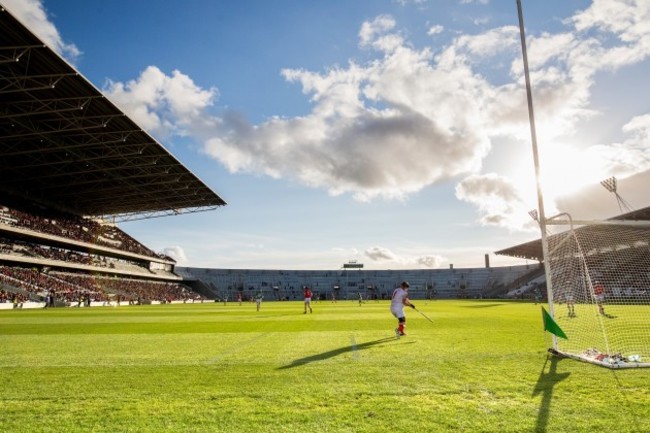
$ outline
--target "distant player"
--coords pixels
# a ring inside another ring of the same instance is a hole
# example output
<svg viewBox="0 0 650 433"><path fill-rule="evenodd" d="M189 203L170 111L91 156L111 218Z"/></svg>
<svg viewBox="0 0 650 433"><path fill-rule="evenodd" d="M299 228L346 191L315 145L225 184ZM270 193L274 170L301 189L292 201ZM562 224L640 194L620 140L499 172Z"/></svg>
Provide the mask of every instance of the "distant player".
<svg viewBox="0 0 650 433"><path fill-rule="evenodd" d="M311 290L309 287L305 286L304 291L304 314L308 313L307 312L307 309L309 309L309 312L312 313L311 300L313 295Z"/></svg>
<svg viewBox="0 0 650 433"><path fill-rule="evenodd" d="M567 305L568 311L568 316L571 317L576 317L575 310L574 300L574 296L571 290L569 289L565 289L564 293L564 297Z"/></svg>
<svg viewBox="0 0 650 433"><path fill-rule="evenodd" d="M598 306L599 312L601 315L605 316L604 305L603 305L605 298L605 289L602 283L596 280L593 287L595 300Z"/></svg>
<svg viewBox="0 0 650 433"><path fill-rule="evenodd" d="M407 334L404 331L406 324L406 320L404 312L404 305L409 306L415 309L415 305L411 303L408 297L408 291L410 286L408 282L404 281L400 286L393 291L390 308L391 312L398 320L398 326L395 330L396 335L398 338Z"/></svg>
<svg viewBox="0 0 650 433"><path fill-rule="evenodd" d="M261 303L263 299L263 294L261 291L256 295L255 299L256 305L256 309L258 312L260 311Z"/></svg>

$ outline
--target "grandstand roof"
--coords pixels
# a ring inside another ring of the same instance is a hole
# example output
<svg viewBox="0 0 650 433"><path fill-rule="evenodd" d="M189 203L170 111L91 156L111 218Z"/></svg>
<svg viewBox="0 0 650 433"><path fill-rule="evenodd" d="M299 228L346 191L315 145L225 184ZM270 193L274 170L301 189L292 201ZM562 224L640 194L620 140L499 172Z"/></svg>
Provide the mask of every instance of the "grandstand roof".
<svg viewBox="0 0 650 433"><path fill-rule="evenodd" d="M514 246L495 252L495 254L527 259L543 262L543 256L541 238L533 241L528 242ZM615 222L616 221L650 221L650 206L642 209L636 210L607 219L607 221ZM552 236L562 236L565 232ZM583 228L580 227L575 230L580 230Z"/></svg>
<svg viewBox="0 0 650 433"><path fill-rule="evenodd" d="M47 46L24 25L0 5L0 194L9 194L80 215L112 218L117 221L131 220L215 209L227 203L184 166L160 144L119 109L62 57Z"/></svg>

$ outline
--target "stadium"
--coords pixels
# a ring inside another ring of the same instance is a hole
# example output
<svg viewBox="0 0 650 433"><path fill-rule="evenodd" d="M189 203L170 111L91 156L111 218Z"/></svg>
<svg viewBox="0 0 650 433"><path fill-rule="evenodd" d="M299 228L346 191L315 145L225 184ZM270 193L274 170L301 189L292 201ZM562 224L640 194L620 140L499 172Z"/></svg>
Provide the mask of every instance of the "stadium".
<svg viewBox="0 0 650 433"><path fill-rule="evenodd" d="M179 267L172 258L151 250L117 226L121 222L213 211L228 204L62 58L3 8L0 12L0 311L3 339L2 377L7 387L0 400L10 416L0 423L6 431L257 431L327 431L581 431L597 428L634 432L650 430L646 370L640 368L626 376L585 363L567 363L569 357L612 368L645 367L650 358L648 325L650 242L650 208L627 212L597 225L588 224L549 236L549 265L545 272L543 239L504 248L495 254L528 259L531 265L492 267L468 268L393 270L365 270L362 263L348 262L333 270L276 270ZM401 339L395 347L393 333L385 334L388 301L401 280L410 282L410 299L434 319L436 336L423 333L427 325L415 311L407 313L415 340ZM568 332L568 341L543 333L539 305L555 300L554 324ZM316 312L331 315L310 324L301 317L303 288L313 289ZM597 279L606 282L607 314L598 314L594 286ZM259 295L264 298L263 319L239 308ZM397 360L411 345L428 348L409 353L408 377L403 378ZM382 416L406 401L417 415ZM493 330L512 335L511 340L488 344ZM89 380L97 390L68 389L67 384ZM51 379L53 388L37 390L40 378ZM94 348L76 359L73 354L81 347ZM609 415L616 405L625 405L621 415ZM282 406L299 405L309 416ZM40 425L27 419L52 416ZM575 301L577 314L563 313ZM321 385L305 380L309 377L324 378ZM47 369L61 370L58 377L48 376ZM304 349L313 336L319 346ZM515 375L513 383L495 375ZM46 340L60 337L55 349ZM549 276L554 287L547 291Z"/></svg>

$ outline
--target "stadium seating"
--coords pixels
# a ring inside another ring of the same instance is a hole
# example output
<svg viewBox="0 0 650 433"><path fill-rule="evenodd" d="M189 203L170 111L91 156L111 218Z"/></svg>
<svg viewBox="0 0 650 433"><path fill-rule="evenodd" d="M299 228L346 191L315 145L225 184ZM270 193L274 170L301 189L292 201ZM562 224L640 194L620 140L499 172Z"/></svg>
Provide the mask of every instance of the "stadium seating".
<svg viewBox="0 0 650 433"><path fill-rule="evenodd" d="M311 287L316 296L325 299L330 299L333 293L337 299L357 299L360 292L364 299L389 299L393 290L403 280L409 281L411 288L410 292L413 299L454 298L466 298L501 297L507 293L511 286L523 276L528 275L535 266L519 266L488 268L391 270L307 270L285 270L225 269L176 267L176 273L182 276L191 287L206 287L217 299L227 298L234 299L238 291L246 295L261 292L265 294L265 299L280 300L293 300L300 299L304 285Z"/></svg>
<svg viewBox="0 0 650 433"><path fill-rule="evenodd" d="M58 212L36 209L27 205L19 207L0 204L0 289L3 295L0 299L0 303L31 300L43 302L49 305L89 306L114 301L128 303L159 303L196 301L206 299L182 284L180 277L173 272L174 261L169 257L155 253L113 225Z"/></svg>

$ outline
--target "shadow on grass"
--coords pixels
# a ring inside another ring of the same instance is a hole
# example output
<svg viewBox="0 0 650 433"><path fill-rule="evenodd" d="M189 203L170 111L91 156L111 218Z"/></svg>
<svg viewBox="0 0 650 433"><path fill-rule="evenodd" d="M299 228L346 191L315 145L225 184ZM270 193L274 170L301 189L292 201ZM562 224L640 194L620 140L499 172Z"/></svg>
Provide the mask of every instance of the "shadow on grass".
<svg viewBox="0 0 650 433"><path fill-rule="evenodd" d="M546 432L550 413L550 408L552 400L553 389L555 385L568 377L571 373L557 373L557 365L563 358L553 355L549 352L546 359L539 377L532 394L533 397L542 394L542 397L536 425L535 432ZM546 373L546 367L550 359L550 365Z"/></svg>
<svg viewBox="0 0 650 433"><path fill-rule="evenodd" d="M349 352L354 352L366 349L370 347L391 341L397 341L395 337L389 337L364 343L358 344L353 343L352 345L343 347L314 355L294 360L289 364L278 368L279 370L297 367L303 365L327 359Z"/></svg>

